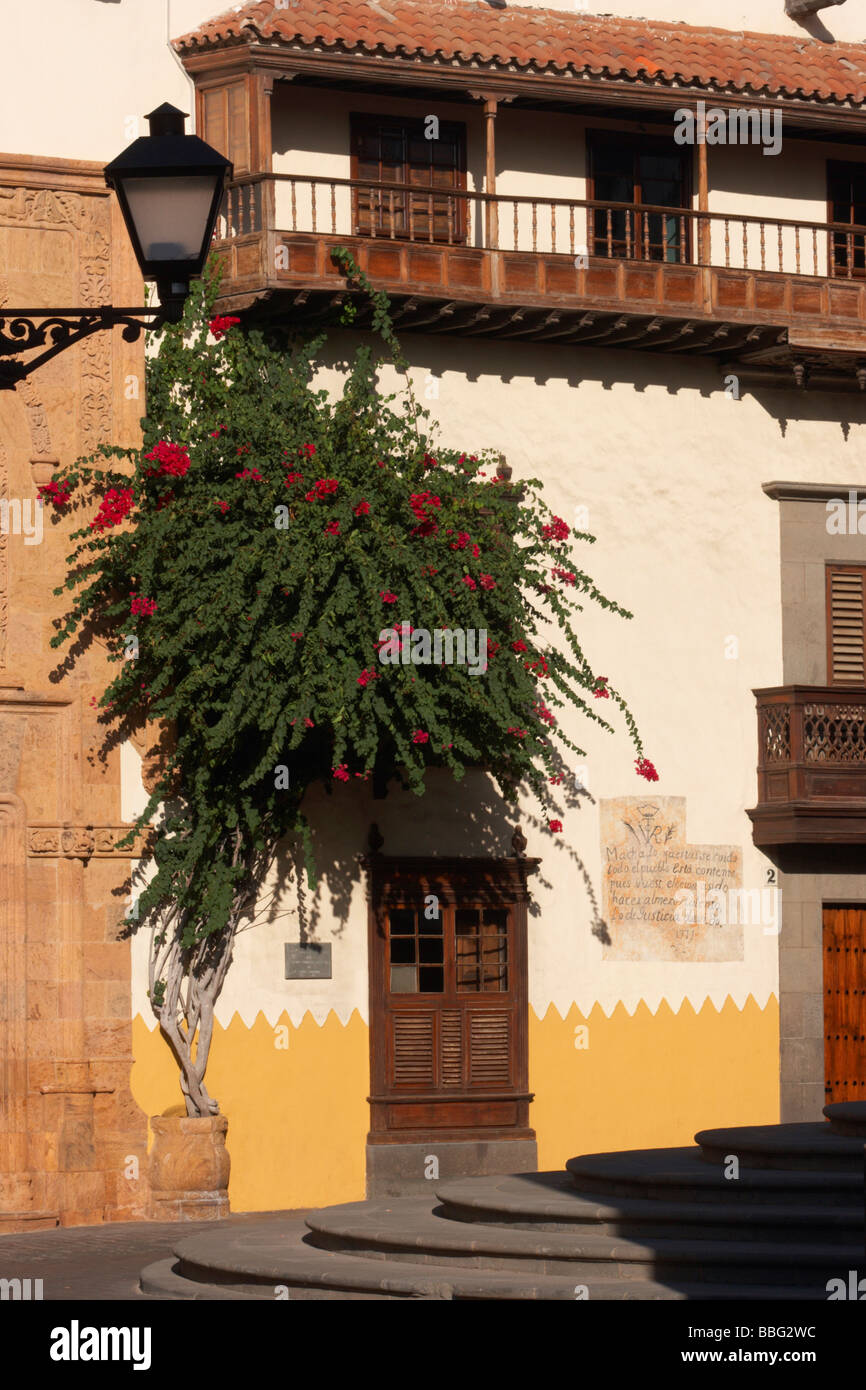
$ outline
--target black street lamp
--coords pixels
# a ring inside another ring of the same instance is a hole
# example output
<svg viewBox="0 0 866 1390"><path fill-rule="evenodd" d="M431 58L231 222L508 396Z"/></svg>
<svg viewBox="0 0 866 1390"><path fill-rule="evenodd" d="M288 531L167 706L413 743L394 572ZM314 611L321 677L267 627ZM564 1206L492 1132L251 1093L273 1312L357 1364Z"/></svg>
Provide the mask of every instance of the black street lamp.
<svg viewBox="0 0 866 1390"><path fill-rule="evenodd" d="M59 352L98 331L122 324L124 340L135 342L144 329L155 329L180 320L191 279L201 275L209 251L226 179L232 176L232 164L198 137L184 133L185 114L166 102L148 115L150 135L138 139L105 168L106 183L115 190L143 278L156 283L161 306L152 308L120 308L112 306L78 309L0 309L0 389L10 389ZM53 345L28 363L4 361L48 342Z"/></svg>

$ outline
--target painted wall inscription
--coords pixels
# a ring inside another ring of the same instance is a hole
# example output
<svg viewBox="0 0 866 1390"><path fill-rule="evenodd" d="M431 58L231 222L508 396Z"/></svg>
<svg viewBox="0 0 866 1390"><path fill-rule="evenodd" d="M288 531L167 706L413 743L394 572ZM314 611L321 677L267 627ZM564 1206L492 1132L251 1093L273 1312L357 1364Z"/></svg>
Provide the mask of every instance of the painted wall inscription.
<svg viewBox="0 0 866 1390"><path fill-rule="evenodd" d="M604 944L604 960L714 962L744 960L742 917L735 913L716 913L702 909L702 904L736 899L742 887L742 850L733 846L688 844L686 838L686 801L685 797L621 798L600 801L603 892L603 912L610 940ZM694 894L694 921L683 922L683 892Z"/></svg>

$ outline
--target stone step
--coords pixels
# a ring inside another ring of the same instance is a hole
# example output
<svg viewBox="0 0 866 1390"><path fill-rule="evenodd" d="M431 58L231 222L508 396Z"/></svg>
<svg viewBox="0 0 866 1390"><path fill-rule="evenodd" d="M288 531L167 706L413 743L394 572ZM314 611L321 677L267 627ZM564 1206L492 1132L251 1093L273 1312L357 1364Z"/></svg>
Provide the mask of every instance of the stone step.
<svg viewBox="0 0 866 1390"><path fill-rule="evenodd" d="M446 1300L548 1300L573 1302L586 1289L590 1301L663 1301L703 1300L746 1301L772 1299L799 1301L815 1298L811 1289L787 1285L757 1288L687 1281L670 1283L647 1279L594 1278L554 1275L539 1277L528 1273L417 1264L368 1258L315 1248L267 1222L249 1224L243 1231L213 1230L179 1240L174 1258L152 1264L142 1275L142 1290L150 1296L177 1299L202 1297L196 1289L216 1289L218 1299L247 1295L274 1302L277 1285L289 1286L290 1299L355 1298Z"/></svg>
<svg viewBox="0 0 866 1390"><path fill-rule="evenodd" d="M435 1198L406 1198L344 1204L311 1214L306 1220L315 1247L369 1259L476 1268L509 1272L525 1271L541 1276L567 1275L579 1283L592 1279L629 1278L756 1285L809 1286L816 1297L824 1293L827 1280L864 1263L862 1241L844 1236L833 1241L740 1240L683 1239L678 1232L650 1240L606 1236L595 1231L549 1232L449 1221L435 1214Z"/></svg>
<svg viewBox="0 0 866 1390"><path fill-rule="evenodd" d="M863 1201L863 1167L859 1172L836 1169L792 1171L786 1169L741 1167L738 1179L725 1179L723 1162L710 1163L700 1158L700 1150L693 1147L589 1154L569 1159L566 1168L576 1189L584 1195L593 1193L611 1198L628 1197L684 1202L705 1201L728 1203L739 1210L740 1204L813 1205L831 1207L848 1207Z"/></svg>
<svg viewBox="0 0 866 1390"><path fill-rule="evenodd" d="M742 1166L762 1170L842 1172L858 1174L862 1183L864 1167L864 1145L861 1137L836 1133L827 1122L756 1126L704 1130L694 1136L704 1160L721 1165L732 1155L736 1155Z"/></svg>
<svg viewBox="0 0 866 1390"><path fill-rule="evenodd" d="M638 1238L673 1235L691 1239L710 1233L715 1240L739 1239L808 1241L817 1237L825 1241L846 1237L852 1244L863 1231L864 1213L862 1200L845 1207L762 1204L758 1212L748 1203L733 1211L728 1203L672 1201L663 1198L622 1198L604 1202L594 1195L581 1196L566 1172L541 1173L456 1179L435 1185L435 1194L441 1204L441 1216L448 1220L506 1227L528 1231L567 1231L581 1226L609 1236L634 1235Z"/></svg>

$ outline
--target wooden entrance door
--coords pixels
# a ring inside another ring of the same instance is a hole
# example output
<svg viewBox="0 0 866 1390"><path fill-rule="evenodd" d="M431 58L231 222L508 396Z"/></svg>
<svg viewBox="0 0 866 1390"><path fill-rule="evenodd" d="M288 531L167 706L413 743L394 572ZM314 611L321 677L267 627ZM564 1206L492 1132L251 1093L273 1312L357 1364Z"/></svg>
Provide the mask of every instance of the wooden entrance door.
<svg viewBox="0 0 866 1390"><path fill-rule="evenodd" d="M823 913L825 1069L826 1103L866 1100L866 906L824 906Z"/></svg>
<svg viewBox="0 0 866 1390"><path fill-rule="evenodd" d="M526 860L475 861L471 860L432 861L376 858L368 861L371 880L370 933L371 1061L371 1143L408 1142L422 1139L535 1138L528 1124L527 964L526 952Z"/></svg>

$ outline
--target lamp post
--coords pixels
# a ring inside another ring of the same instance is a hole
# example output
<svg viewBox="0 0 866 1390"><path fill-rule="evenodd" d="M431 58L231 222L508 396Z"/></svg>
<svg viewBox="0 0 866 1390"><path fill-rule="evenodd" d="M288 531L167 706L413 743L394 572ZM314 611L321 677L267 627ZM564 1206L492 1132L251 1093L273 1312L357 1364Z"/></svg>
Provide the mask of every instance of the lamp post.
<svg viewBox="0 0 866 1390"><path fill-rule="evenodd" d="M134 342L143 331L180 321L191 280L201 275L208 254L226 180L232 174L232 163L196 136L184 133L185 114L166 102L148 115L149 135L136 140L105 168L106 183L115 190L143 278L156 283L160 307L133 308L109 306L73 309L0 309L0 389L14 389L17 383L60 352L96 332L122 324L124 340ZM7 360L47 343L52 345L27 363Z"/></svg>

